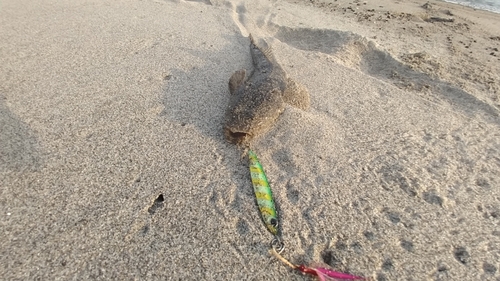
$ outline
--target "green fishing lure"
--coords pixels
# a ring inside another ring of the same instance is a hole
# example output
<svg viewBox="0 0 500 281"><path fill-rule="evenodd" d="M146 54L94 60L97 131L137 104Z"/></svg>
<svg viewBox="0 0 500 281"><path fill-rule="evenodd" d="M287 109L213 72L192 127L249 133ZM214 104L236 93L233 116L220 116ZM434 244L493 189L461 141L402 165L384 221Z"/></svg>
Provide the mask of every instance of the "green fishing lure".
<svg viewBox="0 0 500 281"><path fill-rule="evenodd" d="M278 219L274 201L273 199L272 192L262 166L259 161L256 155L253 151L248 150L250 165L250 170L251 178L258 206L260 211L261 217L267 228L273 235L278 236Z"/></svg>
<svg viewBox="0 0 500 281"><path fill-rule="evenodd" d="M271 249L270 251L273 255L293 269L309 275L316 276L320 281L333 280L368 280L368 278L335 271L329 268L323 267L310 266L302 264L299 265L293 264L281 256L281 253L284 249L284 245L279 236L278 235L278 219L271 189L264 171L255 153L251 150L249 150L250 172L255 194L261 217L269 231L275 236L270 245Z"/></svg>

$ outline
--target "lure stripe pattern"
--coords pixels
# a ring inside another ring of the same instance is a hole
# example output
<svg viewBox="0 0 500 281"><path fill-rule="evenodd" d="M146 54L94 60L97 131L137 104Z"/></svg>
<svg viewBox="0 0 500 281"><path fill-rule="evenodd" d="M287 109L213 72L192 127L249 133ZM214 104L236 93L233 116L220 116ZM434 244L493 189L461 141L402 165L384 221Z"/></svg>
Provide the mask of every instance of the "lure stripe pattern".
<svg viewBox="0 0 500 281"><path fill-rule="evenodd" d="M260 211L261 217L265 224L268 230L274 235L278 235L278 221L277 214L274 201L272 196L272 192L262 166L259 161L256 155L253 151L249 150L250 170L251 177L258 206Z"/></svg>

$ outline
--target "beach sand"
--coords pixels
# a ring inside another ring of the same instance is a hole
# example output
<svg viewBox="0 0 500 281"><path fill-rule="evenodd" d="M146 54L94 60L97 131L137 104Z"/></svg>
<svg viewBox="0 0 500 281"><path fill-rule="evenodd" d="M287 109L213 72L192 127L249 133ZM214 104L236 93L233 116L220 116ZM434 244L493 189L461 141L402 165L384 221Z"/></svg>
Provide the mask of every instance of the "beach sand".
<svg viewBox="0 0 500 281"><path fill-rule="evenodd" d="M267 40L287 74L307 87L311 97L311 109L304 111L288 106L272 129L252 143L270 181L279 212L285 257L296 263L324 263L336 270L381 280L500 280L500 15L437 1L379 1L375 4L358 1L260 1L73 0L45 1L5 0L0 5L0 280L310 280L271 257L267 251L272 237L261 222L254 198L247 162L242 150L226 141L223 134L224 114L229 98L228 79L238 68L252 69L248 35Z"/></svg>

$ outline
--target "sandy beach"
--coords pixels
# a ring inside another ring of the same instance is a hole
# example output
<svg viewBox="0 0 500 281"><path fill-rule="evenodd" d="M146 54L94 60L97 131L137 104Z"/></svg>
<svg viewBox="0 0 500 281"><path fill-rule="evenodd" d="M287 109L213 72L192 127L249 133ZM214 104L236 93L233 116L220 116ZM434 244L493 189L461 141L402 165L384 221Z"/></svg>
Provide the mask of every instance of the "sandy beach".
<svg viewBox="0 0 500 281"><path fill-rule="evenodd" d="M248 35L267 41L284 70L309 90L311 106L308 111L287 106L272 129L252 142L271 184L278 210L285 257L297 264L321 263L336 270L380 280L500 280L500 15L444 2L412 0L367 2L356 0L265 1L217 0L191 1L167 0L70 0L48 1L5 0L0 3L0 280L315 280L290 269L268 253L271 236L259 217L244 151L224 138L224 115L229 99L228 80L234 72L242 68L252 70Z"/></svg>

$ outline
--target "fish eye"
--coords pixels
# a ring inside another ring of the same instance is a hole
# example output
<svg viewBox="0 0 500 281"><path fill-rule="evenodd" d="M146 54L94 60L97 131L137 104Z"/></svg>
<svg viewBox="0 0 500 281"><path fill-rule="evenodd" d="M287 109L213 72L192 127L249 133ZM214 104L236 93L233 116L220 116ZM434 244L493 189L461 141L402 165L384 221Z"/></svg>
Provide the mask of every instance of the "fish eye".
<svg viewBox="0 0 500 281"><path fill-rule="evenodd" d="M278 223L278 222L275 218L271 218L270 223L272 226L277 227Z"/></svg>

